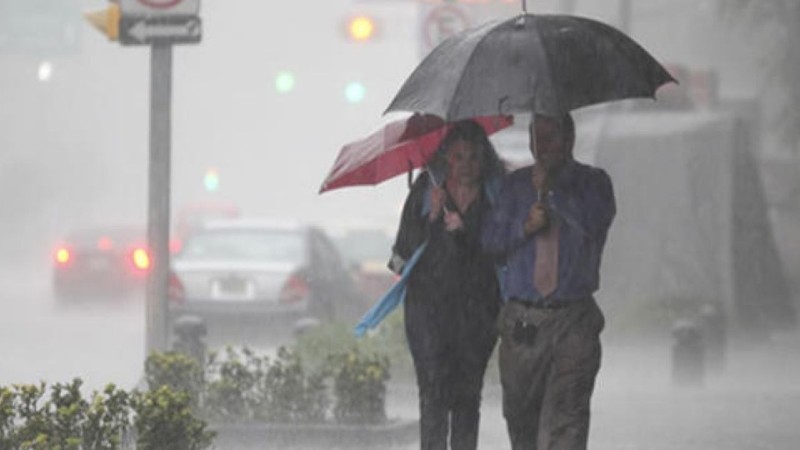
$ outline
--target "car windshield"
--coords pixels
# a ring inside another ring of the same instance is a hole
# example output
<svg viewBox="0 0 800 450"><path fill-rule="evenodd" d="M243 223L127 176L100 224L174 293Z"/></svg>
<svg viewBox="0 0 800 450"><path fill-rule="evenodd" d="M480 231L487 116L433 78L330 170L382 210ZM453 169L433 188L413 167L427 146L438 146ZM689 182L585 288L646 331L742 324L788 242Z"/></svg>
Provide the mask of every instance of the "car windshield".
<svg viewBox="0 0 800 450"><path fill-rule="evenodd" d="M65 237L68 243L81 247L94 247L102 240L106 240L109 246L123 246L135 243L144 242L146 234L143 229L135 227L99 227L79 230L70 233Z"/></svg>
<svg viewBox="0 0 800 450"><path fill-rule="evenodd" d="M223 230L207 230L193 235L186 243L180 255L181 260L226 260L254 262L276 262L296 264L301 263L303 259L303 241L302 230L239 229L227 229Z"/></svg>

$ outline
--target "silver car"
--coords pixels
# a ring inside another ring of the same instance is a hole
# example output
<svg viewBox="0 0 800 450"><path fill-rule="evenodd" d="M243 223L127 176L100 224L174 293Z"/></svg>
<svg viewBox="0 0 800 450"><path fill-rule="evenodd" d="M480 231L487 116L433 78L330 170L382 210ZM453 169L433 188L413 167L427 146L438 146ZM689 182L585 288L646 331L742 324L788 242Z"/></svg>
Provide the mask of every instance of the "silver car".
<svg viewBox="0 0 800 450"><path fill-rule="evenodd" d="M173 256L170 279L170 318L176 320L180 315L191 314L204 318L211 333L217 326L226 330L246 328L257 331L285 333L292 330L300 319L314 318L320 321L353 321L365 309L365 300L348 272L336 247L320 229L304 224L248 219L230 219L209 222L185 241L179 253Z"/></svg>

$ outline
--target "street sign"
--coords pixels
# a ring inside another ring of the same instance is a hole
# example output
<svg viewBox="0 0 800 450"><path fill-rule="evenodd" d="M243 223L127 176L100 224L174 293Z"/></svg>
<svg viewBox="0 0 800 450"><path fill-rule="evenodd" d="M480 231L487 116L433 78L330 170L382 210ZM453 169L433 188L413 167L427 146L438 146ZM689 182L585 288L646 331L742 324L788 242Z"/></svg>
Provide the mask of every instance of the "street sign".
<svg viewBox="0 0 800 450"><path fill-rule="evenodd" d="M178 15L187 16L195 16L199 14L200 0L119 0L123 16L136 16L155 17L174 16Z"/></svg>
<svg viewBox="0 0 800 450"><path fill-rule="evenodd" d="M455 3L443 3L430 5L423 4L420 11L421 19L420 23L421 29L420 51L422 56L427 55L433 48L446 39L464 30L472 25L472 20L465 7Z"/></svg>
<svg viewBox="0 0 800 450"><path fill-rule="evenodd" d="M202 33L202 23L200 18L196 16L167 16L163 17L123 17L121 21L119 39L120 43L126 45L176 44L181 43L197 43L201 41Z"/></svg>

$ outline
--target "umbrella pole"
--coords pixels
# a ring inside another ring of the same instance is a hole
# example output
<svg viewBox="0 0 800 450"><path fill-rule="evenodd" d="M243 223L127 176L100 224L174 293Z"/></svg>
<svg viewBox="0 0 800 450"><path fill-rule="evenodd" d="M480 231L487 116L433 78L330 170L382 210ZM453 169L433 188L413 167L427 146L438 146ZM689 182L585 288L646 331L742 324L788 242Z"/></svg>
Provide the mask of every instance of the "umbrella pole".
<svg viewBox="0 0 800 450"><path fill-rule="evenodd" d="M522 10L524 14L527 14L527 1L525 0L521 0L522 6Z"/></svg>

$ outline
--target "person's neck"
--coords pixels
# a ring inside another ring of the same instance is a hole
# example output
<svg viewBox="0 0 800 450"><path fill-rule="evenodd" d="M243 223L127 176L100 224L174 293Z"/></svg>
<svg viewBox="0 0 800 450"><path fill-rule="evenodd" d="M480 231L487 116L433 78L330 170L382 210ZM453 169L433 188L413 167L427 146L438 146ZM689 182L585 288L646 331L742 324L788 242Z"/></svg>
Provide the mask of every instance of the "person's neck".
<svg viewBox="0 0 800 450"><path fill-rule="evenodd" d="M476 198L481 184L477 181L471 182L464 182L460 180L448 178L446 187L447 191L461 213L465 212Z"/></svg>

